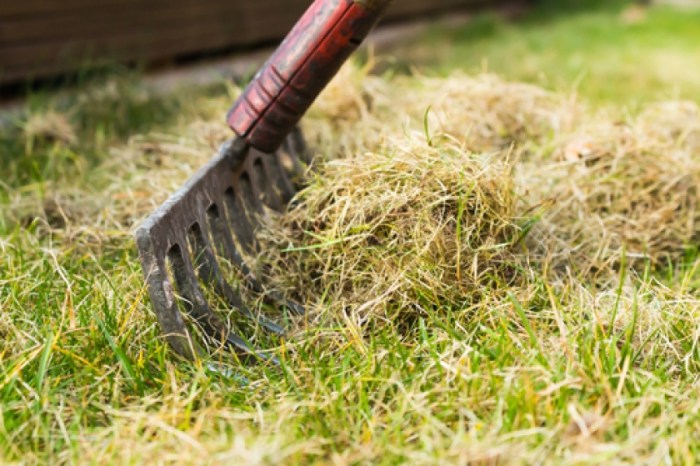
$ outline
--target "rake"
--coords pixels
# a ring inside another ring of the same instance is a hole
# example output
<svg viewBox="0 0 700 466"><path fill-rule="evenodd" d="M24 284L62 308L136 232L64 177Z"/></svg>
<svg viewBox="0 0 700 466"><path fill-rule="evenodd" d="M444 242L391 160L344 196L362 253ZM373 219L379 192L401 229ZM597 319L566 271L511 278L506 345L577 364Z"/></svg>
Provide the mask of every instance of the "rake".
<svg viewBox="0 0 700 466"><path fill-rule="evenodd" d="M280 313L304 315L304 306L287 299L278 292L268 290L246 258L260 252L256 234L260 226L259 219L267 208L282 212L303 184L304 166L310 162L298 122L319 94L379 20L391 0L316 0L303 15L276 51L256 75L228 113L227 120L236 137L222 146L218 154L193 176L137 229L135 236L152 305L163 333L176 353L191 359L204 355L212 344L229 347L244 360L274 359L252 345L249 338L214 311L218 302L273 335L284 336L285 330L279 319L269 318L248 308L242 297L242 286ZM232 266L241 278L234 283L226 272Z"/></svg>

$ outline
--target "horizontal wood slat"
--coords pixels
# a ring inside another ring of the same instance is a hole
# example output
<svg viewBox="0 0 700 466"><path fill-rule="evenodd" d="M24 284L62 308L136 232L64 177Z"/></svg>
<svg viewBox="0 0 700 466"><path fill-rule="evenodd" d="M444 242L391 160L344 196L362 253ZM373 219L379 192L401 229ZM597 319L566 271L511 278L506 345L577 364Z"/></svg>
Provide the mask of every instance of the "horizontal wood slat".
<svg viewBox="0 0 700 466"><path fill-rule="evenodd" d="M50 76L79 69L94 63L163 60L180 56L244 46L281 39L312 0L0 0L0 84ZM389 15L395 17L421 14L440 9L487 2L476 0L396 0Z"/></svg>

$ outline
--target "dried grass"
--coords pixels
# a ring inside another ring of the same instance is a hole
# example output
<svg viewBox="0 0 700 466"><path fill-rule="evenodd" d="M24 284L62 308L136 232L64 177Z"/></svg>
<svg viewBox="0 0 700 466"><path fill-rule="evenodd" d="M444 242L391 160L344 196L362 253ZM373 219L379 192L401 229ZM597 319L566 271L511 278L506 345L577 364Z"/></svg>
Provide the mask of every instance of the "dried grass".
<svg viewBox="0 0 700 466"><path fill-rule="evenodd" d="M649 122L633 121L626 123L603 122L580 130L567 138L553 153L554 163L561 162L554 170L557 181L550 194L557 204L546 220L555 226L557 234L566 240L576 252L573 259L589 268L596 257L603 262L598 268L619 262L623 254L632 260L643 259L656 263L668 259L677 259L697 239L700 217L697 186L700 181L700 162L695 153L672 137L664 138L654 132L654 128L665 125L663 119L656 119Z"/></svg>
<svg viewBox="0 0 700 466"><path fill-rule="evenodd" d="M483 152L508 149L513 143L519 145L521 150L537 148L554 134L566 131L573 127L580 113L576 112L576 99L562 97L530 84L508 82L495 75L485 74L478 76L470 76L457 72L445 78L420 77L413 83L418 83L414 93L407 93L403 103L398 103L399 107L406 106L408 112L418 117L428 112L430 127L436 132L451 136L464 143L472 152Z"/></svg>
<svg viewBox="0 0 700 466"><path fill-rule="evenodd" d="M21 125L25 144L28 148L28 152L31 152L31 148L35 142L44 140L55 141L68 145L75 144L77 140L75 129L69 120L68 116L62 113L53 110L44 112L30 114Z"/></svg>
<svg viewBox="0 0 700 466"><path fill-rule="evenodd" d="M263 250L279 252L273 267L284 280L281 285L290 290L304 290L299 298L304 302L311 302L320 295L336 309L347 308L358 314L361 322L368 312L391 321L398 313L405 314L439 306L445 303L469 303L485 293L497 291L498 286L517 279L519 264L514 249L523 232L516 208L516 197L508 163L493 156L465 153L463 148L447 141L432 147L421 137L401 138L381 152L333 161L325 165L298 199L298 203L271 232L272 246Z"/></svg>
<svg viewBox="0 0 700 466"><path fill-rule="evenodd" d="M354 309L363 320L369 313L383 318L432 306L459 306L525 278L527 269L568 280L571 273L590 283L614 282L623 263L638 267L680 258L697 239L700 228L697 206L700 168L697 157L700 121L695 105L679 102L653 106L638 116L621 119L602 112L592 112L573 97L561 97L530 85L508 83L489 75L473 78L458 73L446 78L399 79L397 86L372 86L373 99L361 98L354 91L344 95L339 89L355 89L354 82L364 76L357 71L344 73L316 107L316 117L328 122L323 132L313 134L325 149L355 124L354 141L321 158L337 159L323 165L293 209L268 229L267 238L276 254L267 252L265 260L272 263L274 282L306 301L318 296L336 310ZM375 102L370 117L366 101ZM520 248L513 246L525 237Z"/></svg>

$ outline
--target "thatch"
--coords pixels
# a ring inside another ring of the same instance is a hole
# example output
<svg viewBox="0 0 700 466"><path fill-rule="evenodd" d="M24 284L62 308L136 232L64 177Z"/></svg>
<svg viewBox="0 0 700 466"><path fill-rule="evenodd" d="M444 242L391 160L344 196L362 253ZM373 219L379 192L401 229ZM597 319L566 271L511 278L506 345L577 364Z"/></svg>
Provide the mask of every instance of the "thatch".
<svg viewBox="0 0 700 466"><path fill-rule="evenodd" d="M527 281L528 270L551 277L575 275L592 283L615 279L621 266L643 267L682 257L699 232L697 201L700 166L696 158L700 120L692 104L668 103L624 120L585 107L574 98L553 94L531 85L507 83L493 76L406 79L394 88L353 68L346 71L316 106L313 123L324 121L323 131L313 130L322 163L291 211L273 224L266 234L275 254L266 249L265 260L272 265L273 281L307 301L317 298L335 308L383 316L434 306L461 306L497 289Z"/></svg>

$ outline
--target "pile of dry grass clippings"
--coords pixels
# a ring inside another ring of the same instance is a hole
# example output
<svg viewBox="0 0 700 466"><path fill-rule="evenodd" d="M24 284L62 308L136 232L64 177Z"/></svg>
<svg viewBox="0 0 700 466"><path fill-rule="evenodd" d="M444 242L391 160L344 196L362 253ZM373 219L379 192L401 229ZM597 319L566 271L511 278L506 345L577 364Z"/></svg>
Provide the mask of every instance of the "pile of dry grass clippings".
<svg viewBox="0 0 700 466"><path fill-rule="evenodd" d="M396 108L389 79L370 74L375 64L374 60L370 60L366 65L361 67L353 64L349 64L341 68L334 80L330 83L304 118L304 138L316 149L318 158L324 159L333 158L339 154L344 155L355 154L380 143L386 134L394 132L406 122L401 116L404 109ZM391 118L386 117L391 114Z"/></svg>
<svg viewBox="0 0 700 466"><path fill-rule="evenodd" d="M689 112L687 105L666 106L664 112L652 109L624 123L607 118L594 119L569 134L562 134L550 158L528 168L531 180L541 180L528 187L542 197L551 197L553 206L544 219L561 248L568 248L568 266L587 272L599 272L615 268L625 259L634 266L648 262L658 264L681 257L685 250L697 240L700 229L700 216L697 187L700 182L700 160L696 142L700 120L697 112Z"/></svg>
<svg viewBox="0 0 700 466"><path fill-rule="evenodd" d="M374 76L370 74L372 62L367 67L346 66L323 93L306 118L305 133L311 143L321 155L351 155L374 149L386 139L405 133L406 128L427 128L432 132L446 136L462 143L472 152L484 152L509 149L514 144L522 151L538 150L556 135L567 131L576 126L581 110L576 98L557 95L533 85L508 82L492 74L473 76L457 73L444 77L410 76Z"/></svg>
<svg viewBox="0 0 700 466"><path fill-rule="evenodd" d="M418 117L427 112L428 124L437 132L450 136L463 143L473 152L483 152L508 149L515 145L519 151L536 150L556 134L565 132L574 127L580 112L575 98L564 98L533 85L508 82L497 76L489 74L470 76L456 73L448 77L436 78L419 77L416 81L414 99L406 98L398 106L407 106L408 111Z"/></svg>
<svg viewBox="0 0 700 466"><path fill-rule="evenodd" d="M522 282L520 258L515 247L524 233L509 163L504 155L473 154L446 140L432 146L416 135L405 137L377 152L327 163L313 179L292 210L285 215L268 238L273 244L263 250L279 251L273 262L279 285L294 293L301 293L300 300L313 303L320 296L335 309L351 309L362 319L368 315L390 319L399 315L449 305L468 305L485 293L493 293L511 283Z"/></svg>
<svg viewBox="0 0 700 466"><path fill-rule="evenodd" d="M666 103L624 120L589 109L572 98L557 95L530 85L508 83L489 75L472 78L458 73L447 78L403 77L358 92L353 82L363 78L366 70L346 70L315 107L313 119L327 120L327 126L313 134L325 161L292 210L266 233L274 257L267 258L272 264L272 281L307 303L319 299L337 309L352 309L363 318L372 315L385 318L430 307L459 306L526 284L533 274L555 281L576 278L597 286L615 281L623 264L638 266L678 258L699 236L698 204L700 119L697 107L686 103ZM328 152L337 141L342 142L340 151Z"/></svg>

